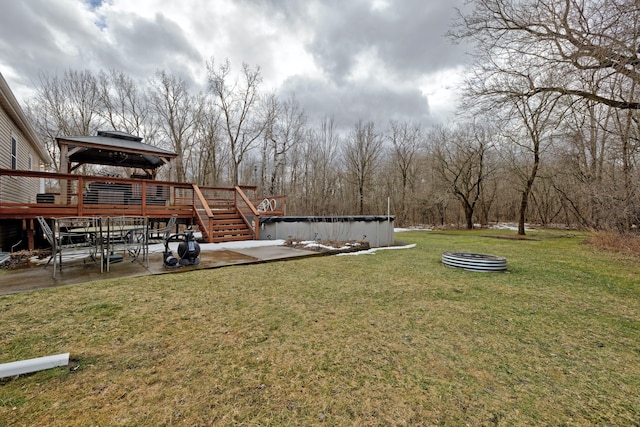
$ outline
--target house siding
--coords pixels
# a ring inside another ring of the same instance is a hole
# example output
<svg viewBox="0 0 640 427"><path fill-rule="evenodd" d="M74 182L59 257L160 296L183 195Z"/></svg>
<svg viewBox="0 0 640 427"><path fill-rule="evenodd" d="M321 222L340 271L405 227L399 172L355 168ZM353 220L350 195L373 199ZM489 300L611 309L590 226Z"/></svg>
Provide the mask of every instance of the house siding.
<svg viewBox="0 0 640 427"><path fill-rule="evenodd" d="M17 143L16 168L21 170L38 169L41 163L47 164L51 161L45 148L39 140L23 111L14 96L0 72L0 168L7 169L12 169L12 137ZM41 183L36 179L25 179L9 176L0 176L0 201L8 203L36 203L36 197ZM22 246L16 246L16 248L24 247L26 234L21 220L0 221L0 250L6 251L10 250L19 242L23 242Z"/></svg>
<svg viewBox="0 0 640 427"><path fill-rule="evenodd" d="M12 138L15 138L17 142L17 169L28 170L29 166L29 157L31 157L34 169L42 161L38 155L28 142L26 137L14 123L4 109L0 107L0 168L11 169L11 154ZM0 188L2 200L6 202L21 203L35 203L37 194L39 187L37 182L33 180L21 180L16 177L9 177L3 176Z"/></svg>
<svg viewBox="0 0 640 427"><path fill-rule="evenodd" d="M14 124L4 108L0 107L0 168L11 169L11 138L15 137L18 143L18 167L20 167L22 161L28 157L28 149L21 142L25 141L24 136L20 130ZM12 221L3 221L0 225L0 251L9 252L14 244L19 243L23 238L23 233L20 221L10 220ZM19 178L3 176L0 179L0 197L3 201L10 202L21 202L29 199L28 194L32 190L23 191L19 185Z"/></svg>

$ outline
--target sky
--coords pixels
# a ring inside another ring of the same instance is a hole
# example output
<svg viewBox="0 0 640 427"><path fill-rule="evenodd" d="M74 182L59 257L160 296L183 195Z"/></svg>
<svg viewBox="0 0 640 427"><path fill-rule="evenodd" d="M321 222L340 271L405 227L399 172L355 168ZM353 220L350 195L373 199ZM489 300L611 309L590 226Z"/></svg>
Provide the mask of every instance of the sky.
<svg viewBox="0 0 640 427"><path fill-rule="evenodd" d="M333 115L337 126L352 126L358 121L373 121L378 127L393 119L433 124L449 120L454 111L462 74L469 59L463 46L455 45L445 37L456 7L462 7L462 0L20 0L0 0L0 70L21 104L34 94L41 73L62 73L67 69L97 71L113 69L121 70L143 84L159 70L185 78L194 91L206 90L206 63L211 60L219 64L229 58L233 70L240 71L243 62L252 67L259 66L263 77L262 90L275 92L285 100L293 93L311 121Z"/></svg>

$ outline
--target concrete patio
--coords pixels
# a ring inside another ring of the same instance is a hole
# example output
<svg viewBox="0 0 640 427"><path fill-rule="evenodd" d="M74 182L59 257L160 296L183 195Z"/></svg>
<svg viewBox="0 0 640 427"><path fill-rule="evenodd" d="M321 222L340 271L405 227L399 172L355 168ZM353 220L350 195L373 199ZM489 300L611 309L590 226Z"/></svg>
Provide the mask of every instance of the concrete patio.
<svg viewBox="0 0 640 427"><path fill-rule="evenodd" d="M80 284L86 282L128 277L163 274L178 274L186 271L210 269L236 265L242 265L299 258L308 256L319 255L315 251L293 248L283 245L284 241L249 241L243 242L220 244L201 244L200 264L196 266L188 266L172 269L168 269L163 266L162 257L163 245L150 245L148 266L140 261L125 260L110 266L110 271L101 273L100 264L86 261L85 257L63 262L63 269L57 272L55 280L52 276L53 265L44 266L46 259L41 263L28 268L7 270L0 272L0 294L9 294L59 286Z"/></svg>

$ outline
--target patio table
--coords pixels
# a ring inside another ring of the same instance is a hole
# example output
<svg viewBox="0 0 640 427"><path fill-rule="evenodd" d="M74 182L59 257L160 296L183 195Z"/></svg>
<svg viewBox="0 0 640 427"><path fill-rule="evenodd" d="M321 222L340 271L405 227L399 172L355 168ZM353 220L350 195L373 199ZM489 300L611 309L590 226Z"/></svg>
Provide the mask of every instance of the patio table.
<svg viewBox="0 0 640 427"><path fill-rule="evenodd" d="M137 258L140 253L142 253L144 261L148 262L148 219L145 217L107 217L101 219L98 225L68 229L69 233L80 235L84 234L88 236L95 249L94 254L100 249L101 263L101 272L110 271L111 256L116 250L120 249L129 253L133 258Z"/></svg>

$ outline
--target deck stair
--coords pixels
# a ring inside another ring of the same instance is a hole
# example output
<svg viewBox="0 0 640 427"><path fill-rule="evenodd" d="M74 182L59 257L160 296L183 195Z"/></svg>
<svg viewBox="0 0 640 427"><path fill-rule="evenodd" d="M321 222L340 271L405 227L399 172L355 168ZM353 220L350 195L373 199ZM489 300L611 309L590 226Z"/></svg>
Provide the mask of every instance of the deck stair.
<svg viewBox="0 0 640 427"><path fill-rule="evenodd" d="M209 243L219 243L224 242L253 240L254 236L251 230L235 207L233 201L221 200L208 200L203 197L197 197L195 205L196 217L196 221L201 231L203 240ZM196 193L202 194L194 183L194 189Z"/></svg>

